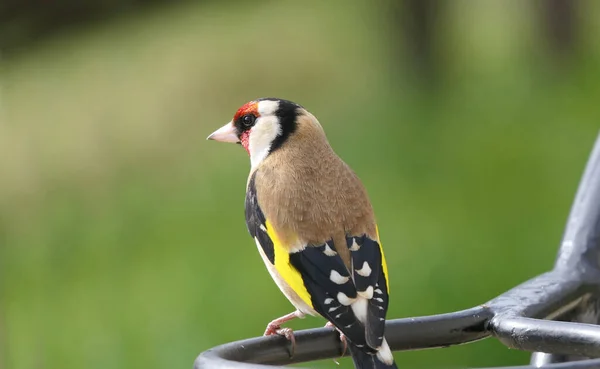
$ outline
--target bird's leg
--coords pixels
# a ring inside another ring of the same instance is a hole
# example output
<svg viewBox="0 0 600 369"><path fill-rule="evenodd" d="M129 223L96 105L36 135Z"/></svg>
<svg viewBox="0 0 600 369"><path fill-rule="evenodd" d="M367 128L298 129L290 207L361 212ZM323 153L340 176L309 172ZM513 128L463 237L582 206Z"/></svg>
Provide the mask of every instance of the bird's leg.
<svg viewBox="0 0 600 369"><path fill-rule="evenodd" d="M281 330L281 325L287 322L296 318L303 318L305 314L297 310L293 312L276 319L275 319L268 324L264 333L264 336L267 336L276 334L280 334L276 331Z"/></svg>
<svg viewBox="0 0 600 369"><path fill-rule="evenodd" d="M291 342L292 346L290 357L294 356L295 346L295 339L293 331L291 328L281 328L281 325L287 322L296 318L303 318L305 314L297 310L293 312L276 319L272 321L268 324L264 333L264 336L275 335L279 335L284 336L287 340Z"/></svg>
<svg viewBox="0 0 600 369"><path fill-rule="evenodd" d="M345 354L347 350L347 340L345 335L332 323L328 321L325 326L325 328L333 328L337 330L339 334L340 341L343 345L343 350L341 356L343 357ZM339 363L335 362L339 365Z"/></svg>

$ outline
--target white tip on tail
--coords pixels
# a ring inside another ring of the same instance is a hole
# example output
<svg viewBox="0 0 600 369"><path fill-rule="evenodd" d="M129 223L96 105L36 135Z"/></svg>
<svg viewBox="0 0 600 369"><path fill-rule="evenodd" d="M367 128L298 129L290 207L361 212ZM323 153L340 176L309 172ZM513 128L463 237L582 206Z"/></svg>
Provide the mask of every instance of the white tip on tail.
<svg viewBox="0 0 600 369"><path fill-rule="evenodd" d="M378 351L376 355L379 360L388 365L392 365L394 361L394 359L392 353L386 340L384 339L381 346L378 349Z"/></svg>

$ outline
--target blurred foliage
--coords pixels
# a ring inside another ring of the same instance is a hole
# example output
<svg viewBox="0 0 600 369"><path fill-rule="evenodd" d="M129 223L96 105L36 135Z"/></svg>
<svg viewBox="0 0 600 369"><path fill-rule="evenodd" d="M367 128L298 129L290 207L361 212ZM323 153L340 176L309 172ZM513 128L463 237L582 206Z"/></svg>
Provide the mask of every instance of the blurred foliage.
<svg viewBox="0 0 600 369"><path fill-rule="evenodd" d="M0 50L13 52L19 50L23 47L29 47L37 42L55 34L68 31L76 31L79 26L88 26L92 23L132 13L156 4L166 3L162 0L88 0L84 1L68 0L3 0L0 4Z"/></svg>
<svg viewBox="0 0 600 369"><path fill-rule="evenodd" d="M435 87L425 88L415 82L409 58L400 53L406 42L388 8L365 1L336 2L221 2L183 3L152 8L47 38L17 54L4 55L0 74L0 368L190 368L197 354L214 345L261 334L267 322L292 310L265 270L244 225L243 205L248 159L238 146L204 141L207 134L227 121L241 103L262 96L278 96L302 103L321 120L335 149L363 179L375 208L390 268L392 295L389 318L448 312L480 304L526 279L551 268L569 207L589 152L598 133L600 89L599 3L581 1L577 17L578 51L568 65L552 63L535 19L539 9L527 2L452 2L436 18L432 52L437 70ZM506 365L527 362L528 354L509 350L493 339L443 350L396 353L399 368L416 368ZM309 318L290 324L296 329L321 326L322 319ZM313 366L336 368L330 359Z"/></svg>

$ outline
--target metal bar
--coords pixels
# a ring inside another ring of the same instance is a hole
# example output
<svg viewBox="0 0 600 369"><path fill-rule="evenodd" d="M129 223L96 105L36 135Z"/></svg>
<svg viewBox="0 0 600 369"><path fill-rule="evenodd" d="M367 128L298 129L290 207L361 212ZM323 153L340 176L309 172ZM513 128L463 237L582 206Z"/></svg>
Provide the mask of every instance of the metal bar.
<svg viewBox="0 0 600 369"><path fill-rule="evenodd" d="M587 357L600 357L600 326L588 324L544 320L522 317L497 317L492 320L494 335L504 344L509 347L526 351L538 351L549 353L576 355Z"/></svg>
<svg viewBox="0 0 600 369"><path fill-rule="evenodd" d="M564 362L544 364L543 367L545 369L600 369L600 359L594 359L592 360L586 360L578 361ZM541 366L527 365L523 366L516 366L502 367L486 368L489 369L535 369Z"/></svg>
<svg viewBox="0 0 600 369"><path fill-rule="evenodd" d="M267 337L250 339L218 346L200 355L195 364L195 368L208 368L211 360L218 358L225 360L222 364L234 365L230 362L244 362L274 365L297 363L340 356L343 351L337 334L331 329L320 328L295 332L296 344L292 358L290 358L289 344L284 337ZM414 350L448 346L467 343L485 338L491 334L485 328L487 321L492 318L493 314L488 308L480 307L452 313L414 318L407 318L388 321L386 325L386 338L392 350Z"/></svg>
<svg viewBox="0 0 600 369"><path fill-rule="evenodd" d="M600 319L600 301L591 294L583 299L576 309L560 318L564 321L584 323L597 325ZM577 355L549 354L545 353L537 352L532 354L530 363L537 367L546 366L552 363L559 363L586 359L587 358Z"/></svg>
<svg viewBox="0 0 600 369"><path fill-rule="evenodd" d="M555 270L561 270L567 273L580 273L596 281L600 281L600 269L599 265L600 257L600 136L599 136L591 153L573 203L555 264Z"/></svg>
<svg viewBox="0 0 600 369"><path fill-rule="evenodd" d="M599 248L598 241L600 214L600 136L599 136L591 153L578 188L567 222L555 264L555 270L564 271L566 275L582 274L581 278L591 279L597 281L598 261ZM532 354L530 363L536 367L548 367L552 364L573 361L575 357L566 355L537 352ZM598 312L593 306L583 306L576 316L569 318L569 321L599 324ZM586 300L583 305L590 305ZM592 305L598 304L592 301Z"/></svg>
<svg viewBox="0 0 600 369"><path fill-rule="evenodd" d="M487 337L491 334L487 329L487 324L493 316L492 310L484 306L474 307L474 308L451 313L421 317L390 320L386 325L386 338L392 350L413 350L448 346L473 342Z"/></svg>
<svg viewBox="0 0 600 369"><path fill-rule="evenodd" d="M498 315L519 316L526 316L535 318L554 319L563 315L574 309L584 296L592 290L592 287L584 283L579 279L579 275L567 275L556 271L552 271L533 278L513 288L497 297L485 304L491 308Z"/></svg>
<svg viewBox="0 0 600 369"><path fill-rule="evenodd" d="M553 354L549 354L540 352L534 352L531 356L530 365L537 368L542 367L547 367L555 363L562 363L570 361L568 355Z"/></svg>
<svg viewBox="0 0 600 369"><path fill-rule="evenodd" d="M296 344L292 358L289 343L284 337L276 336L253 338L218 346L201 354L196 360L194 368L214 368L239 367L240 363L258 363L272 365L287 364L322 359L341 355L339 336L331 329L319 328L295 332ZM244 364L243 368L269 368L269 366L259 365L248 366Z"/></svg>

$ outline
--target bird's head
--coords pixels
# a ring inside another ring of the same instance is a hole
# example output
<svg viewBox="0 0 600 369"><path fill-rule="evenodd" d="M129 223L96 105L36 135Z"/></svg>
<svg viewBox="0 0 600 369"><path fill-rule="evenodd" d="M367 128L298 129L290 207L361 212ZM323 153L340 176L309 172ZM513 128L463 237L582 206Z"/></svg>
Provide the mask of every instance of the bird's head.
<svg viewBox="0 0 600 369"><path fill-rule="evenodd" d="M299 116L307 114L306 110L299 105L290 101L276 98L261 98L247 103L238 109L232 120L208 136L209 140L241 144L248 153L253 167L257 165L268 155L282 146L292 133L296 131Z"/></svg>

